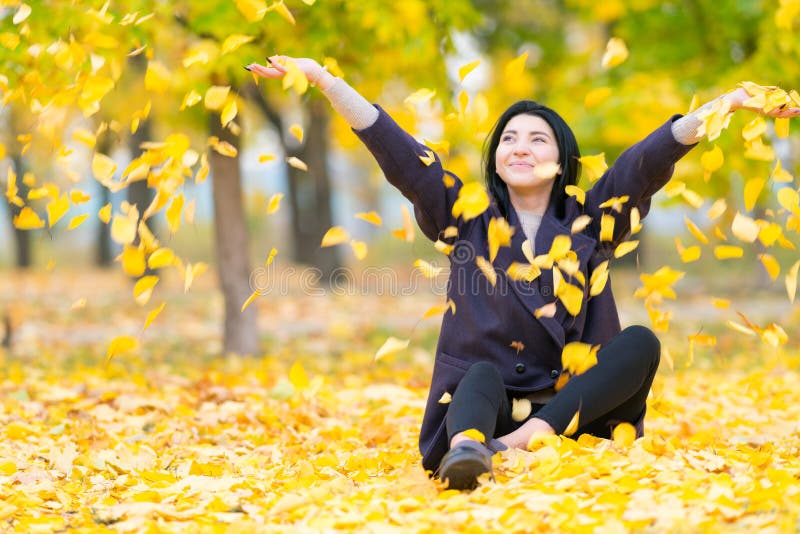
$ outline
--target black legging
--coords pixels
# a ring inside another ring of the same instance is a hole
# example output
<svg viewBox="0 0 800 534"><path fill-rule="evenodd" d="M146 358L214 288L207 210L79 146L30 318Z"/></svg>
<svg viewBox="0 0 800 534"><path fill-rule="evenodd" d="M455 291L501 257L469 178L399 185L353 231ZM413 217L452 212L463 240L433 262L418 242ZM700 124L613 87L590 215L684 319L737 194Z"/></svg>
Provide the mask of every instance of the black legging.
<svg viewBox="0 0 800 534"><path fill-rule="evenodd" d="M578 410L580 426L575 436L585 433L609 439L614 426L620 422L636 422L644 413L648 393L657 370L660 358L660 341L647 327L632 326L625 329L597 353L597 364L581 375L573 376L561 390L545 405L534 405L530 416L544 420L559 434L563 433ZM474 427L488 438L505 435L519 428L523 422L514 422L511 416L510 394L506 390L499 371L489 362L479 362L472 365L455 390L447 414L446 422L449 442L455 434Z"/></svg>

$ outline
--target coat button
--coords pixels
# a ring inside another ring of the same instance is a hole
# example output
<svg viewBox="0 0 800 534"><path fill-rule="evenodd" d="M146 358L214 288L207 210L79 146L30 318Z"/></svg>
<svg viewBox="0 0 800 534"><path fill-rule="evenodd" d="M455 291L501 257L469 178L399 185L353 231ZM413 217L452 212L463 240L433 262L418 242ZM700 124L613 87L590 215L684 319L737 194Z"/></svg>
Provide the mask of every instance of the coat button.
<svg viewBox="0 0 800 534"><path fill-rule="evenodd" d="M525 364L520 362L515 365L515 369L517 373L521 374L525 372L526 367Z"/></svg>
<svg viewBox="0 0 800 534"><path fill-rule="evenodd" d="M554 369L550 371L550 377L554 379L558 377L560 374L560 372L558 370Z"/></svg>

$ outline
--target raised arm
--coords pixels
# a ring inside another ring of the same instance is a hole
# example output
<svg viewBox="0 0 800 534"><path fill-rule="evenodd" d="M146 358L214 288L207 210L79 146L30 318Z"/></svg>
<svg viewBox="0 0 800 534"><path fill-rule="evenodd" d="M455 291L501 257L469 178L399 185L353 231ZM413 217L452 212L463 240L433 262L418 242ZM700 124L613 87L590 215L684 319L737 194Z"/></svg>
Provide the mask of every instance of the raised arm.
<svg viewBox="0 0 800 534"><path fill-rule="evenodd" d="M414 204L416 218L422 230L428 238L435 241L446 227L455 225L456 221L452 214L452 206L457 197L462 182L452 175L454 185L446 186L444 178L445 172L437 155L429 148L419 143L410 135L397 125L389 115L379 107L372 104L340 78L334 77L315 61L307 58L289 58L285 56L272 56L268 66L253 64L244 67L252 72L263 77L276 79L285 76L288 70L285 64L290 61L306 76L311 84L317 86L330 102L333 108L348 123L374 156L389 182Z"/></svg>

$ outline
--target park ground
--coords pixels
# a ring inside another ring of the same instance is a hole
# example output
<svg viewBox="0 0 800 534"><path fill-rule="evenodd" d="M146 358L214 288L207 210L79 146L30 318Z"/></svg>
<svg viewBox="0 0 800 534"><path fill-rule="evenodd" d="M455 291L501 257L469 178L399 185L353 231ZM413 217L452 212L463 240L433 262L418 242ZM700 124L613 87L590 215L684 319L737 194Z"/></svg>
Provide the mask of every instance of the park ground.
<svg viewBox="0 0 800 534"><path fill-rule="evenodd" d="M505 452L495 458L495 478L469 494L445 489L422 472L416 445L437 336L438 318L420 319L442 297L424 292L409 296L347 295L314 296L293 290L256 299L264 354L246 357L220 355L221 305L213 271L203 275L186 295L179 284L164 283L165 309L143 333L142 320L158 299L141 308L132 301L130 284L115 273L60 270L26 274L7 272L0 277L0 296L12 324L12 346L0 355L0 481L0 529L22 532L311 532L343 530L365 532L529 532L533 531L648 532L793 532L800 529L800 363L798 317L783 296L748 297L746 314L752 322L782 321L790 342L777 348L724 327L729 316L708 304L708 297L681 297L669 332L661 335L666 351L649 402L646 437L633 442L551 437L534 444L531 450ZM109 340L123 334L140 338L138 349L105 360ZM648 322L641 303L618 292L624 323ZM389 336L411 340L408 349L375 361L375 352ZM716 346L697 346L689 358L687 336L701 332L717 334Z"/></svg>

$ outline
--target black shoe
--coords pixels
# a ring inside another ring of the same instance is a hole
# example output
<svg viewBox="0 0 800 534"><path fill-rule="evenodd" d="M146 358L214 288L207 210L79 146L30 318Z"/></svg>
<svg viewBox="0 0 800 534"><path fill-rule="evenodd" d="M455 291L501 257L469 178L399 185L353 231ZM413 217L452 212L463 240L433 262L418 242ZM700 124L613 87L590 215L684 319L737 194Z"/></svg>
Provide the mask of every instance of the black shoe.
<svg viewBox="0 0 800 534"><path fill-rule="evenodd" d="M448 451L442 459L439 468L439 478L448 485L448 489L471 490L477 487L479 476L485 473L492 473L492 452L484 445L476 441L467 440L459 443Z"/></svg>

